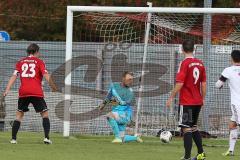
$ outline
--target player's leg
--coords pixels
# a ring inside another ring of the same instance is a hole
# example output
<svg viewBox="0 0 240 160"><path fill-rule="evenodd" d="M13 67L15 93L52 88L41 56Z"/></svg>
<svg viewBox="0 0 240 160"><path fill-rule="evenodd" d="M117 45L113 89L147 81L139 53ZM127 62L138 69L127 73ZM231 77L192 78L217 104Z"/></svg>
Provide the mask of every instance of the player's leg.
<svg viewBox="0 0 240 160"><path fill-rule="evenodd" d="M196 157L194 158L198 160L203 160L207 157L206 156L203 149L202 141L202 137L197 127L197 125L199 114L201 110L201 106L193 106L192 109L192 118L193 120L192 127L193 125L192 130L192 136L195 143L197 147L198 151L198 153Z"/></svg>
<svg viewBox="0 0 240 160"><path fill-rule="evenodd" d="M50 123L48 111L44 111L40 113L42 117L42 123L44 131L44 137L45 135L44 142L44 143L49 144L51 144L52 143L49 137L50 129Z"/></svg>
<svg viewBox="0 0 240 160"><path fill-rule="evenodd" d="M120 137L122 138L123 142L138 142L142 143L143 141L140 137L139 135L127 135L125 134L126 128L126 126L130 123L131 119L131 113L125 112L127 113L122 113L122 116L120 113L119 118L117 122L118 122L118 125L120 133Z"/></svg>
<svg viewBox="0 0 240 160"><path fill-rule="evenodd" d="M123 142L127 143L128 142L137 141L137 136L127 135L125 133L126 129L126 125L124 124L119 124L119 128L120 134L123 140Z"/></svg>
<svg viewBox="0 0 240 160"><path fill-rule="evenodd" d="M223 152L223 156L233 156L234 154L234 150L235 146L238 136L238 132L237 123L232 121L230 122L229 123L229 128L230 132L229 139L229 147L228 152L227 150L224 154Z"/></svg>
<svg viewBox="0 0 240 160"><path fill-rule="evenodd" d="M12 144L16 144L17 143L16 139L17 141L17 134L21 124L22 120L24 116L24 112L25 112L29 111L28 106L30 102L28 97L23 97L25 98L19 98L18 101L18 108L16 114L16 118L13 123L12 128L12 138L11 142Z"/></svg>
<svg viewBox="0 0 240 160"><path fill-rule="evenodd" d="M109 124L112 129L113 133L115 137L115 139L111 142L116 143L121 143L122 141L121 136L120 138L120 133L117 121L116 119L118 119L118 113L116 112L111 112L107 114L107 120Z"/></svg>
<svg viewBox="0 0 240 160"><path fill-rule="evenodd" d="M188 160L189 159L191 158L192 142L192 132L191 128L187 128L183 127L181 128L183 132L183 137L185 152L184 159Z"/></svg>
<svg viewBox="0 0 240 160"><path fill-rule="evenodd" d="M143 141L140 136L136 135L125 135L123 139L123 142L127 142L125 143L130 142L137 142L142 143Z"/></svg>
<svg viewBox="0 0 240 160"><path fill-rule="evenodd" d="M184 157L180 158L183 160L190 160L191 158L192 142L192 129L190 125L192 121L191 116L190 117L191 113L190 107L186 106L179 105L179 128L180 126L183 133L183 137L185 153Z"/></svg>
<svg viewBox="0 0 240 160"><path fill-rule="evenodd" d="M202 138L201 134L198 129L197 126L194 126L192 129L192 131L193 139L196 145L198 150L198 154L200 154L204 152L203 149L202 142Z"/></svg>
<svg viewBox="0 0 240 160"><path fill-rule="evenodd" d="M235 146L238 136L238 129L237 125L239 120L238 120L240 117L238 109L239 108L234 105L231 105L231 109L232 113L231 121L229 123L229 128L230 132L229 139L229 148L227 152L223 153L224 156L233 156L234 154L234 150Z"/></svg>
<svg viewBox="0 0 240 160"><path fill-rule="evenodd" d="M127 143L128 142L134 142L132 141L138 142L138 138L139 140L138 136L128 135L125 134L126 128L126 124L120 124L118 125L120 133L120 137L122 138L123 142Z"/></svg>
<svg viewBox="0 0 240 160"><path fill-rule="evenodd" d="M202 137L197 127L198 126L194 126L192 129L192 131L193 139L197 147L198 153L195 157L196 160L202 160L206 159L206 155L203 149L202 141Z"/></svg>
<svg viewBox="0 0 240 160"><path fill-rule="evenodd" d="M32 103L34 108L37 113L41 113L40 114L42 118L42 124L44 131L44 143L46 144L50 144L52 143L50 139L49 140L50 126L50 122L49 118L48 109L45 101L44 98L38 97L31 97L31 103Z"/></svg>
<svg viewBox="0 0 240 160"><path fill-rule="evenodd" d="M11 142L12 144L16 144L17 143L16 139L17 141L17 134L21 124L24 114L24 112L18 111L16 113L16 118L13 123L12 128L12 137Z"/></svg>

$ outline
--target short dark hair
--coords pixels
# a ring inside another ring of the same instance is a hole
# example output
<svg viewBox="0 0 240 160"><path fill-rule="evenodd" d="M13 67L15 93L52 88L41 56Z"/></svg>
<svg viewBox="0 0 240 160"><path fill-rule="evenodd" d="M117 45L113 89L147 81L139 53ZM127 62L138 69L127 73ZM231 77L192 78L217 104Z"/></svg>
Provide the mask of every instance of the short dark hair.
<svg viewBox="0 0 240 160"><path fill-rule="evenodd" d="M239 63L240 61L240 51L238 50L233 50L231 53L232 60L237 63Z"/></svg>
<svg viewBox="0 0 240 160"><path fill-rule="evenodd" d="M29 45L27 49L27 52L30 56L30 54L34 54L39 51L40 48L37 44L33 43Z"/></svg>
<svg viewBox="0 0 240 160"><path fill-rule="evenodd" d="M122 75L123 78L127 76L125 75L129 75L133 76L133 72L128 71L124 71Z"/></svg>
<svg viewBox="0 0 240 160"><path fill-rule="evenodd" d="M184 40L182 44L183 50L185 52L193 52L194 50L194 42L191 40Z"/></svg>

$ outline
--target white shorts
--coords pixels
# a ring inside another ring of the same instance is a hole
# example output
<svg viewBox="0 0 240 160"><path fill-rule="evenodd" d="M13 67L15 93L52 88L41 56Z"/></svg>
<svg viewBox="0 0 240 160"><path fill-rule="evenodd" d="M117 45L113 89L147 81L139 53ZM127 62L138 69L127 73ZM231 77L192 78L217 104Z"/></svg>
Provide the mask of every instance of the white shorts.
<svg viewBox="0 0 240 160"><path fill-rule="evenodd" d="M236 122L238 124L240 124L240 106L237 106L232 104L231 107L232 114L231 121Z"/></svg>

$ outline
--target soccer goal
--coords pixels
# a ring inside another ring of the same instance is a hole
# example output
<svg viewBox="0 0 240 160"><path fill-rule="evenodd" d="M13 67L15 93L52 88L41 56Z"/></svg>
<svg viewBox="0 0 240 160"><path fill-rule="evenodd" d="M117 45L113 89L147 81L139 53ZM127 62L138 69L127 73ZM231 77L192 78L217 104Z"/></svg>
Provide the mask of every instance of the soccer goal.
<svg viewBox="0 0 240 160"><path fill-rule="evenodd" d="M229 55L232 49L238 49L240 42L240 9L236 8L167 8L153 7L150 2L147 7L111 7L89 6L67 6L66 56L65 60L64 115L64 136L68 136L72 133L103 134L111 134L104 116L110 109L99 112L97 108L105 96L110 83L121 81L121 73L126 70L134 72L134 82L133 87L136 98L136 105L133 106L134 112L133 124L128 127L129 132L136 133L136 132L147 135L155 135L159 129L177 130L177 120L178 104L177 99L170 110L165 107L166 101L175 82L175 75L177 71L179 62L182 60L181 49L181 44L183 40L190 39L194 41L196 45L195 56L203 60L207 68L208 78L208 86L207 101L200 118L201 122L199 124L201 129L210 133L220 135L226 135L228 132L227 124L230 115L229 102L229 95L227 87L220 92L214 88L214 84L223 68L231 64ZM207 24L205 14L209 15Z"/></svg>

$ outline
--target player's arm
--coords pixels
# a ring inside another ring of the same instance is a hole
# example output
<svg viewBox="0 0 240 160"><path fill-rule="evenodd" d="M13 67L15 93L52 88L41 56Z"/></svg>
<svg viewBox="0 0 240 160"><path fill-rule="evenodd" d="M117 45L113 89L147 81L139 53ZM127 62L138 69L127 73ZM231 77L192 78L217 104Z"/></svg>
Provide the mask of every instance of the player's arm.
<svg viewBox="0 0 240 160"><path fill-rule="evenodd" d="M203 99L203 105L205 102L206 93L207 89L207 85L206 82L202 82L201 85L201 91Z"/></svg>
<svg viewBox="0 0 240 160"><path fill-rule="evenodd" d="M186 76L187 70L187 65L181 62L179 66L178 72L176 76L176 84L174 88L171 92L169 99L167 101L166 106L169 107L171 106L173 100L178 92L180 91L184 84Z"/></svg>
<svg viewBox="0 0 240 160"><path fill-rule="evenodd" d="M99 110L103 110L107 104L111 102L112 94L112 90L110 86L110 89L109 89L107 94L102 103L98 106Z"/></svg>
<svg viewBox="0 0 240 160"><path fill-rule="evenodd" d="M112 85L111 83L110 88L105 98L102 103L98 106L100 110L103 110L106 105L109 104L113 105L113 106L121 104L121 105L125 105L127 103L123 101L122 101L120 97L115 89L113 83Z"/></svg>
<svg viewBox="0 0 240 160"><path fill-rule="evenodd" d="M207 89L207 85L206 80L207 79L205 67L203 67L203 71L201 83L201 92L203 100L203 106L205 102L206 93Z"/></svg>
<svg viewBox="0 0 240 160"><path fill-rule="evenodd" d="M111 101L116 101L121 105L126 105L126 102L122 100L122 99L119 95L113 84L112 85L111 83L110 88L106 97L104 101L106 103L110 102Z"/></svg>
<svg viewBox="0 0 240 160"><path fill-rule="evenodd" d="M106 104L110 102L112 98L112 91L113 90L109 89L107 94L102 103L106 105Z"/></svg>
<svg viewBox="0 0 240 160"><path fill-rule="evenodd" d="M222 75L221 75L219 79L215 84L216 88L221 89L226 81L227 81L227 78Z"/></svg>
<svg viewBox="0 0 240 160"><path fill-rule="evenodd" d="M54 93L55 92L57 91L57 87L53 81L51 77L48 73L46 73L43 75L46 80Z"/></svg>
<svg viewBox="0 0 240 160"><path fill-rule="evenodd" d="M8 82L7 86L3 94L3 96L7 96L7 95L9 92L12 86L15 82L19 73L20 69L19 63L17 63L15 67L15 70Z"/></svg>
<svg viewBox="0 0 240 160"><path fill-rule="evenodd" d="M184 83L176 83L175 87L174 88L171 92L170 96L166 104L167 107L170 107L172 103L173 100L177 94L181 89L183 87Z"/></svg>
<svg viewBox="0 0 240 160"><path fill-rule="evenodd" d="M112 87L112 94L115 99L116 97L116 99L119 103L120 105L124 105L128 104L124 101L122 99L119 95L114 87Z"/></svg>
<svg viewBox="0 0 240 160"><path fill-rule="evenodd" d="M17 75L12 75L8 82L7 86L4 93L3 92L3 96L6 96L9 92L12 86L15 82L17 78Z"/></svg>
<svg viewBox="0 0 240 160"><path fill-rule="evenodd" d="M41 60L39 64L40 66L40 70L44 78L45 78L53 92L56 92L58 90L57 87L49 74L47 70L44 62L42 61Z"/></svg>
<svg viewBox="0 0 240 160"><path fill-rule="evenodd" d="M227 81L227 78L228 80L230 76L228 68L225 68L222 73L219 79L216 83L216 85L215 83L216 88L221 89L226 81Z"/></svg>

